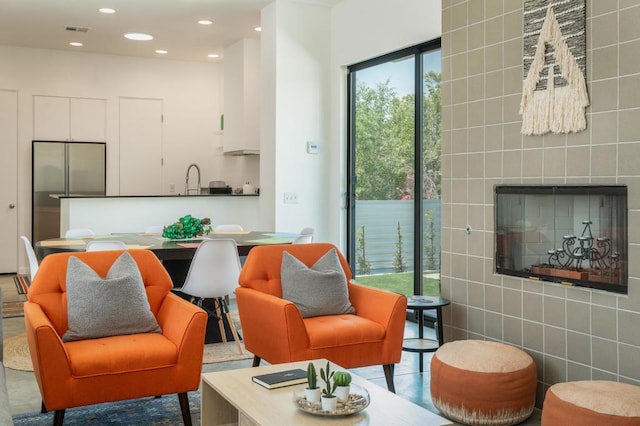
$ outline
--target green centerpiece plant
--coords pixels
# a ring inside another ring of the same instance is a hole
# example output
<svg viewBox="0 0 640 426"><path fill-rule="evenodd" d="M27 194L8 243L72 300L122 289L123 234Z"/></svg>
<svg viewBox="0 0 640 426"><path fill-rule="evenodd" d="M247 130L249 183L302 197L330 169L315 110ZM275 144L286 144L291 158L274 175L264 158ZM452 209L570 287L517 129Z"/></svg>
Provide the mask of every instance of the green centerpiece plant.
<svg viewBox="0 0 640 426"><path fill-rule="evenodd" d="M162 235L164 238L175 239L186 239L209 234L211 231L211 220L207 218L198 219L189 215L185 215L176 222L170 225L164 227Z"/></svg>

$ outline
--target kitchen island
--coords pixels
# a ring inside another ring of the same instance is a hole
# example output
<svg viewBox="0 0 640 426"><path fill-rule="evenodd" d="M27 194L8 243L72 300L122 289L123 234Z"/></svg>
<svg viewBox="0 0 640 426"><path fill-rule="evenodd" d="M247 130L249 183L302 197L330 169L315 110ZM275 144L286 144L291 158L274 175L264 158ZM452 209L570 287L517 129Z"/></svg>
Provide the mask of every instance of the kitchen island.
<svg viewBox="0 0 640 426"><path fill-rule="evenodd" d="M259 212L259 195L204 195L116 196L60 196L61 205L60 224L60 237L69 228L88 228L98 235L117 233L135 233L144 232L149 226L158 225L166 226L176 222L179 218L188 214L198 218L210 217L212 226L220 224L240 224L245 230L266 229L272 228L272 224L262 224Z"/></svg>

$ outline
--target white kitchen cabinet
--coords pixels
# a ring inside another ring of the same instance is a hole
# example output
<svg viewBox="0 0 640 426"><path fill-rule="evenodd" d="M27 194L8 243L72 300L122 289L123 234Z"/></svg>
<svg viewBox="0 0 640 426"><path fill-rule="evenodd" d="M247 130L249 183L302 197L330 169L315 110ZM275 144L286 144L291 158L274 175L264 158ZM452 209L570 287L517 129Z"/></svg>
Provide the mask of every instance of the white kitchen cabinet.
<svg viewBox="0 0 640 426"><path fill-rule="evenodd" d="M50 96L34 96L34 139L38 140L102 142L106 140L106 100L102 99L58 97Z"/></svg>
<svg viewBox="0 0 640 426"><path fill-rule="evenodd" d="M260 40L248 39L243 39L225 49L224 64L224 150L225 154L259 154L259 141L260 81Z"/></svg>

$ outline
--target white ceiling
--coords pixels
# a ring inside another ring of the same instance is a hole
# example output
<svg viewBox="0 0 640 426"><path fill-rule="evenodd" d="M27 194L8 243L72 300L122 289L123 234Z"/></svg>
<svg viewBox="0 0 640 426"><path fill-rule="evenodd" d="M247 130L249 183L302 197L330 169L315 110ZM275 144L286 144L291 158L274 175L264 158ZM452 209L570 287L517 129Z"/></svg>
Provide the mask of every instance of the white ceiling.
<svg viewBox="0 0 640 426"><path fill-rule="evenodd" d="M146 57L159 57L168 59L202 61L221 61L207 58L209 53L216 53L223 57L224 48L242 38L259 38L260 34L253 29L260 24L260 10L274 0L0 0L0 45L53 49ZM130 41L123 37L124 32L145 32L153 35L155 40L142 42ZM305 0L309 3L330 6L340 0ZM88 33L66 31L65 26L88 27ZM116 14L107 15L97 11L101 6L116 9ZM206 18L213 21L213 25L204 26L197 24L197 20ZM71 41L83 42L83 47L69 47ZM156 49L169 50L167 55L155 54Z"/></svg>

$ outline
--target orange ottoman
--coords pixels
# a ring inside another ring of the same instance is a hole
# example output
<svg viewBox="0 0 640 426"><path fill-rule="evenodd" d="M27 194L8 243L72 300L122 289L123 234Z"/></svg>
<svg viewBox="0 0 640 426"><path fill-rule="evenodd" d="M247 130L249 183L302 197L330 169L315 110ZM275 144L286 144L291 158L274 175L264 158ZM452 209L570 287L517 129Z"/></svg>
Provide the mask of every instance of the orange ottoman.
<svg viewBox="0 0 640 426"><path fill-rule="evenodd" d="M593 426L610 425L623 426L640 425L640 387L629 384L610 381L574 381L576 382L559 383L552 386L547 391L543 405L541 424L549 426L572 424L583 426Z"/></svg>
<svg viewBox="0 0 640 426"><path fill-rule="evenodd" d="M470 425L512 425L521 422L530 416L534 408L537 379L536 367L532 357L518 348L505 344L495 342L475 340L463 340L446 343L435 352L431 362L431 394L434 405L447 417L457 422Z"/></svg>

